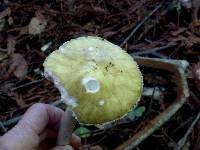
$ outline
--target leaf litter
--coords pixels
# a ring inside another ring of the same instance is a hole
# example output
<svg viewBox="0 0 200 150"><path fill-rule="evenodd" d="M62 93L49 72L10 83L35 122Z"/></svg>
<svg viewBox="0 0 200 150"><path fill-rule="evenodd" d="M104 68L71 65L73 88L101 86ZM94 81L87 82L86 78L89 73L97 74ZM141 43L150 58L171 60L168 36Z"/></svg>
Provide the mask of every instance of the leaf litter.
<svg viewBox="0 0 200 150"><path fill-rule="evenodd" d="M0 3L0 106L0 118L3 123L5 129L11 128L16 122L16 118L22 115L28 107L37 102L51 103L59 100L60 95L57 89L39 73L35 71L36 69L43 70L42 65L45 58L61 44L69 39L84 35L96 35L101 36L116 44L120 45L138 24L155 8L162 2L158 0L155 1L151 0L142 1L130 0L119 1L115 0L105 1L90 0L82 1L74 0L69 3L66 1L20 1L6 1ZM192 93L188 101L179 112L162 127L137 147L144 150L150 146L154 149L170 149L170 143L175 143L181 138L192 122L200 108L199 104L199 65L200 57L199 19L197 14L200 5L198 0L194 0L190 7L183 0L181 5L176 0L164 1L161 8L150 17L146 21L130 38L125 44L123 48L130 54L139 52L140 56L176 59L186 59L190 64L190 70L193 74L188 80L190 89ZM150 97L143 97L138 105L138 108L144 108L135 115L132 120L126 118L115 124L108 127L108 129L99 129L92 126L86 127L90 133L88 137L82 137L85 143L90 147L95 146L107 149L113 149L143 128L147 122L159 114L171 104L176 94L176 88L173 83L171 74L162 70L158 70L147 68L141 68L143 73L145 87L150 88L158 88L160 93L160 100L155 100ZM197 150L200 142L199 136L200 130L197 124L188 141L191 149ZM40 49L47 44L47 49L43 50ZM0 130L3 135L5 130ZM171 44L176 46L166 46ZM77 125L77 129L81 126Z"/></svg>

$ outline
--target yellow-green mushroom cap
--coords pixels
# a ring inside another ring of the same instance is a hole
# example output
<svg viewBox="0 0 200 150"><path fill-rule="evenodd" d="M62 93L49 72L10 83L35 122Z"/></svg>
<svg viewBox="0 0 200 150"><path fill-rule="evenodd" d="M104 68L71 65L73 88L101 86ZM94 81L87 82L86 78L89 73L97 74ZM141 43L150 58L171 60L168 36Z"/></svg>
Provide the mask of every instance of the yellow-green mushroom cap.
<svg viewBox="0 0 200 150"><path fill-rule="evenodd" d="M61 98L66 104L70 105L78 121L85 124L102 124L116 120L122 117L130 111L136 105L140 98L143 84L141 73L136 63L131 56L130 56L118 46L113 44L106 40L98 37L86 36L88 37L80 37L76 39L73 39L65 43L47 57L44 63L45 75L51 78L61 94Z"/></svg>

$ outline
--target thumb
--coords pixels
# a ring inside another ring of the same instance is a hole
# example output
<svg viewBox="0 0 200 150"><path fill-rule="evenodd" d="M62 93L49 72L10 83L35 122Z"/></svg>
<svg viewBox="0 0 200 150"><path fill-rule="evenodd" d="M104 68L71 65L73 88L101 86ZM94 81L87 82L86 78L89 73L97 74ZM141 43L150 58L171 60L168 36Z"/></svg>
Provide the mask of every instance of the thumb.
<svg viewBox="0 0 200 150"><path fill-rule="evenodd" d="M73 146L67 145L65 146L57 146L50 150L75 150L71 147Z"/></svg>

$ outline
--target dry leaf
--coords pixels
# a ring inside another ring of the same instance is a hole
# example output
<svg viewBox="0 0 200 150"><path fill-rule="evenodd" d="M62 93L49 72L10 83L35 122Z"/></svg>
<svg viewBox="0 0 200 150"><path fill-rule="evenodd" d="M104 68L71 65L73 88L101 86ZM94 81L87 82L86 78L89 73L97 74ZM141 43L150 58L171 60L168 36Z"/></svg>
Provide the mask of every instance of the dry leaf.
<svg viewBox="0 0 200 150"><path fill-rule="evenodd" d="M23 55L16 53L14 53L11 57L11 61L9 71L8 69L8 74L12 73L13 72L16 77L21 79L22 78L27 74L28 69L28 65L26 61L23 56Z"/></svg>
<svg viewBox="0 0 200 150"><path fill-rule="evenodd" d="M98 15L103 15L107 14L107 11L104 9L100 7L97 6L93 8L97 16Z"/></svg>
<svg viewBox="0 0 200 150"><path fill-rule="evenodd" d="M44 17L40 12L36 12L36 17L33 17L30 22L28 28L29 34L35 35L39 34L43 32L47 24L47 22Z"/></svg>
<svg viewBox="0 0 200 150"><path fill-rule="evenodd" d="M29 34L35 35L39 34L43 32L46 26L47 22L43 21L42 23L38 18L34 17L35 18L32 18L30 23L29 26Z"/></svg>
<svg viewBox="0 0 200 150"><path fill-rule="evenodd" d="M117 32L109 31L108 32L104 32L103 35L105 38L112 37L112 36L117 34Z"/></svg>

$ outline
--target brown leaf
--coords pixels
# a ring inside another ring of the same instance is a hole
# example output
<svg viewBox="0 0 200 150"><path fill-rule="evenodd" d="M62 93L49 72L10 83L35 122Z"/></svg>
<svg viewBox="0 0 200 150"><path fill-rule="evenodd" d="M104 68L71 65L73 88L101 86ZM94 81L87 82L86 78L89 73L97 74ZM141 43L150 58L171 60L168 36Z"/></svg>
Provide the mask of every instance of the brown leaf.
<svg viewBox="0 0 200 150"><path fill-rule="evenodd" d="M104 32L104 34L103 34L105 38L112 37L112 36L117 34L117 32L109 31L108 32Z"/></svg>
<svg viewBox="0 0 200 150"><path fill-rule="evenodd" d="M107 11L104 9L98 6L97 6L93 8L97 16L98 15L103 15L107 14Z"/></svg>
<svg viewBox="0 0 200 150"><path fill-rule="evenodd" d="M29 34L35 35L39 34L43 32L47 24L47 22L44 16L38 11L36 13L36 17L33 17L30 22L28 28Z"/></svg>
<svg viewBox="0 0 200 150"><path fill-rule="evenodd" d="M14 53L11 57L11 61L10 66L8 71L8 75L9 75L13 72L16 77L21 79L22 78L27 74L28 69L28 65L26 61L23 56L23 55L16 53Z"/></svg>

